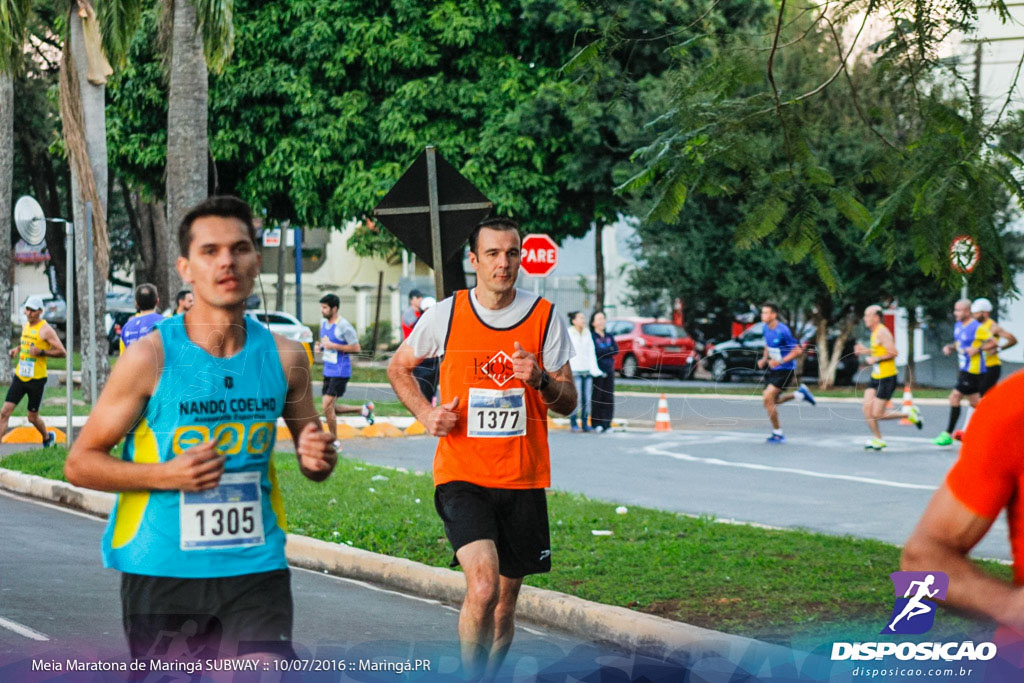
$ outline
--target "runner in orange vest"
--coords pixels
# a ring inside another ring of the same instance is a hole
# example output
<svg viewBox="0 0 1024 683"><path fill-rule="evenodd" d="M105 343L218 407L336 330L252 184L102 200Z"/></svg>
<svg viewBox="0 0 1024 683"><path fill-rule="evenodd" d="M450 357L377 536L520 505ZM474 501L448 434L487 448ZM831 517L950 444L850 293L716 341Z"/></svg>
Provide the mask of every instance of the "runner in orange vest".
<svg viewBox="0 0 1024 683"><path fill-rule="evenodd" d="M452 566L462 564L468 585L458 624L465 674L495 676L513 639L515 605L524 575L550 571L551 559L545 489L551 484L547 431L547 410L566 415L576 406L576 392L568 363L573 348L563 318L549 301L515 286L519 271L521 236L516 223L504 217L482 220L470 237L470 263L478 277L474 289L459 291L425 312L389 364L388 377L398 397L439 442L434 462L435 504L455 553ZM412 373L422 359L441 356L440 382L441 404L435 407L423 396Z"/></svg>

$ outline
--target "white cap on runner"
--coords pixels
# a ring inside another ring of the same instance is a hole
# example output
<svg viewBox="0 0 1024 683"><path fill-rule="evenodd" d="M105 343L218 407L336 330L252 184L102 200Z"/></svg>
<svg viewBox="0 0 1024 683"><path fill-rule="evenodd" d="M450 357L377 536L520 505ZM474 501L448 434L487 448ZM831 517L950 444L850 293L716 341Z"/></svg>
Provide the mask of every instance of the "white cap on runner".
<svg viewBox="0 0 1024 683"><path fill-rule="evenodd" d="M978 298L971 304L971 313L986 312L990 312L993 310L993 306L989 299L985 298Z"/></svg>

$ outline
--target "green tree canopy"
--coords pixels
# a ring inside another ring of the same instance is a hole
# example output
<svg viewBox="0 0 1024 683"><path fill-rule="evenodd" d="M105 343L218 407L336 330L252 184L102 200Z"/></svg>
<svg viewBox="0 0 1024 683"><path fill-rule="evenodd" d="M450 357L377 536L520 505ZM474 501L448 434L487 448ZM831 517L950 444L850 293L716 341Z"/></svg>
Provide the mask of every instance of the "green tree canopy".
<svg viewBox="0 0 1024 683"><path fill-rule="evenodd" d="M250 0L236 3L234 56L221 75L211 76L210 105L211 149L219 189L239 193L275 217L309 225L336 226L370 211L425 145L432 144L495 202L498 212L519 217L527 228L560 237L585 235L593 221L611 219L627 205L614 191L616 168L626 164L649 112L644 94L673 60L657 35L702 14L724 24L727 14L747 15L751 2L632 0L628 2L562 0L468 3L419 1L342 3L325 0L261 3ZM112 86L111 130L119 169L158 196L162 169L161 82L156 43L157 21L148 19L134 42L131 65ZM609 26L646 40L599 63L577 54L581 47L604 37ZM360 250L381 253L396 246L387 236L363 235L354 242Z"/></svg>
<svg viewBox="0 0 1024 683"><path fill-rule="evenodd" d="M950 288L960 286L960 276L949 267L949 246L955 236L969 233L987 254L970 279L981 290L997 282L1013 286L1003 238L1010 198L1019 203L1024 193L1012 174L1021 168L1020 156L1004 142L1013 129L1001 112L987 123L981 115L978 100L949 61L938 58L940 42L953 30L968 30L976 16L975 2L898 2L886 4L886 14L875 3L852 1L788 10L785 2L758 30L736 34L727 42L710 37L677 45L671 105L651 125L657 138L638 152L639 171L620 187L624 191L645 191L650 198L646 214L650 220L673 220L691 196L729 197L745 207L733 233L740 246L773 244L791 264L809 260L832 292L852 285L839 265L841 244L833 242L837 220L862 230L856 244L876 243L887 268L910 255L922 271ZM867 22L889 26L890 33L868 49L858 41Z"/></svg>

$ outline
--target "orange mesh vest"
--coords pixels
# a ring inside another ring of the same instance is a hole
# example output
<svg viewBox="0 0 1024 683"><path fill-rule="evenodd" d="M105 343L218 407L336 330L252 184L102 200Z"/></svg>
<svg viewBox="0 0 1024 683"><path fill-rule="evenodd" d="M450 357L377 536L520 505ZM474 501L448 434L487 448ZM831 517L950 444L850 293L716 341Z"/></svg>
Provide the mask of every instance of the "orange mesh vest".
<svg viewBox="0 0 1024 683"><path fill-rule="evenodd" d="M526 316L511 328L501 329L490 327L480 320L472 306L468 290L460 290L453 296L453 310L440 369L440 393L445 403L459 396L457 425L448 435L440 439L434 461L434 484L438 485L457 480L492 488L522 489L545 488L550 485L550 467L547 437L547 407L540 393L513 376L511 357L517 341L542 364L542 352L552 313L552 304L540 297Z"/></svg>

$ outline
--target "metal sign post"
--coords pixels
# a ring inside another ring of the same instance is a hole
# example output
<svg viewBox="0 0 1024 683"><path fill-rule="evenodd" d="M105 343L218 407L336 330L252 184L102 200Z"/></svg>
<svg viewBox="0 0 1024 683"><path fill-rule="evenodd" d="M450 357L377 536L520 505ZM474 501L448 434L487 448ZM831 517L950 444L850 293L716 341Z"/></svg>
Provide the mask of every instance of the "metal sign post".
<svg viewBox="0 0 1024 683"><path fill-rule="evenodd" d="M87 269L88 305L89 326L88 331L90 345L89 364L90 402L94 407L97 401L97 386L98 380L96 370L98 364L95 328L96 324L95 309L94 261L93 256L93 222L92 203L87 201L85 205L86 213Z"/></svg>
<svg viewBox="0 0 1024 683"><path fill-rule="evenodd" d="M71 444L73 439L73 378L74 364L73 360L74 338L74 228L73 222L65 222L66 274L65 308L67 349L66 366L66 436L68 448Z"/></svg>
<svg viewBox="0 0 1024 683"><path fill-rule="evenodd" d="M295 276L296 298L296 316L301 322L302 316L302 286L301 282L302 270L302 228L297 226L293 228L294 238Z"/></svg>
<svg viewBox="0 0 1024 683"><path fill-rule="evenodd" d="M454 267L452 259L464 249L465 241L479 221L489 214L494 204L438 154L435 146L428 146L396 183L373 212L403 244L406 248L425 261L434 270L435 296L439 299L446 297L444 267ZM462 269L461 258L458 264L459 271L449 271L453 278ZM449 281L446 286L453 287L453 282Z"/></svg>
<svg viewBox="0 0 1024 683"><path fill-rule="evenodd" d="M426 152L428 183L428 195L430 219L432 254L434 264L443 263L438 195L436 155L436 148L428 145ZM443 298L444 289L443 268L434 267L435 293L437 298Z"/></svg>

